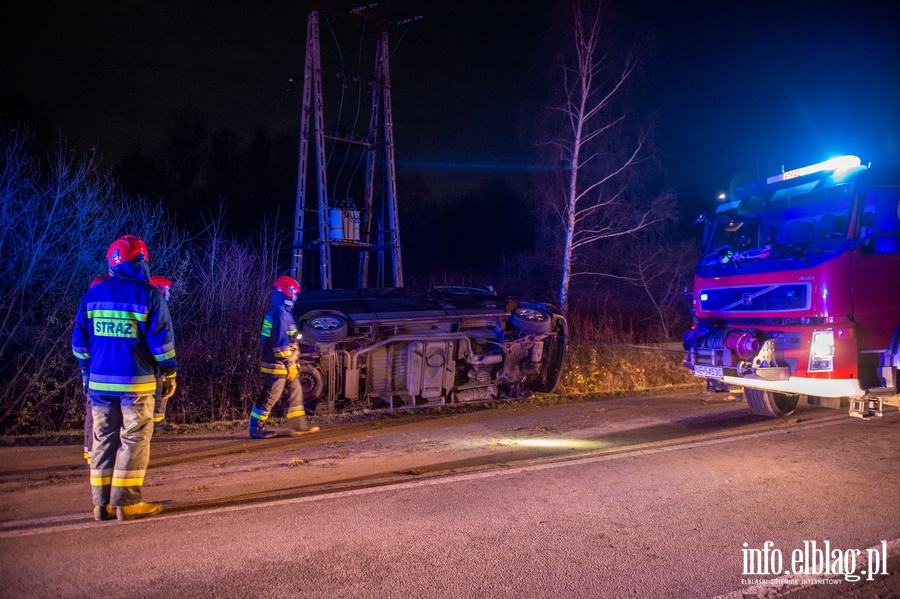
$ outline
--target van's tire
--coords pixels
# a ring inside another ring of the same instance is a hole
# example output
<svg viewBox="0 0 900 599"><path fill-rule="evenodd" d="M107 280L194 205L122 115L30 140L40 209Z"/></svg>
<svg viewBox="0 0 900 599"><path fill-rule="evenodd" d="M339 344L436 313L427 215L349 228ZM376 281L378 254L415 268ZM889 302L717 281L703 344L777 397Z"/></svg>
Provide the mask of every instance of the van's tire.
<svg viewBox="0 0 900 599"><path fill-rule="evenodd" d="M562 375L567 347L567 340L565 336L561 335L552 335L543 341L544 345L544 356L539 377L528 385L529 389L536 392L549 393L553 391Z"/></svg>
<svg viewBox="0 0 900 599"><path fill-rule="evenodd" d="M800 396L744 387L743 390L744 397L747 402L748 406L753 413L761 416L777 418L787 416L794 412L799 402Z"/></svg>
<svg viewBox="0 0 900 599"><path fill-rule="evenodd" d="M538 309L523 306L519 306L512 311L510 321L513 327L526 334L540 334L548 332L552 325L552 318L549 313Z"/></svg>
<svg viewBox="0 0 900 599"><path fill-rule="evenodd" d="M325 387L324 376L318 367L312 365L304 364L300 366L297 377L300 382L303 393L304 402L309 402L311 403L320 399L324 396Z"/></svg>
<svg viewBox="0 0 900 599"><path fill-rule="evenodd" d="M348 324L346 320L338 316L326 314L312 316L303 322L302 329L303 336L317 343L334 343L344 340L348 334Z"/></svg>

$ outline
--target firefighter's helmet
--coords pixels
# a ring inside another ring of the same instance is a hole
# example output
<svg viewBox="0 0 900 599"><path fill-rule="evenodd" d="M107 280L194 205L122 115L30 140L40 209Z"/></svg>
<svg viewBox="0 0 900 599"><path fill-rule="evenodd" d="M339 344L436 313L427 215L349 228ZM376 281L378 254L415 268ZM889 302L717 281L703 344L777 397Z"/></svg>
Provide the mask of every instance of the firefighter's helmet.
<svg viewBox="0 0 900 599"><path fill-rule="evenodd" d="M274 285L274 289L283 293L292 301L296 301L297 295L301 290L301 285L297 280L289 276L281 276L276 279Z"/></svg>
<svg viewBox="0 0 900 599"><path fill-rule="evenodd" d="M133 235L124 235L112 243L107 250L107 261L110 268L113 268L124 262L143 259L149 263L150 259L149 251L145 242L139 238Z"/></svg>
<svg viewBox="0 0 900 599"><path fill-rule="evenodd" d="M157 288L164 296L167 301L170 299L170 290L173 285L172 281L166 277L161 275L153 275L150 280L150 284Z"/></svg>

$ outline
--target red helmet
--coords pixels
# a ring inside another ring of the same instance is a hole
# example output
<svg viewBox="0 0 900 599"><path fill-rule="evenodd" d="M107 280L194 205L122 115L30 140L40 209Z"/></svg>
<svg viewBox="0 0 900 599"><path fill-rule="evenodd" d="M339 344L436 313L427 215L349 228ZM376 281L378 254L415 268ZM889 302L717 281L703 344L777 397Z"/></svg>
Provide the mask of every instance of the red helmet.
<svg viewBox="0 0 900 599"><path fill-rule="evenodd" d="M290 276L282 276L277 278L274 284L274 289L282 292L289 298L293 300L296 299L296 295L302 290L300 283Z"/></svg>
<svg viewBox="0 0 900 599"><path fill-rule="evenodd" d="M169 300L170 293L170 289L173 285L172 281L166 277L161 275L153 275L150 280L150 284L155 287L165 296L166 300Z"/></svg>
<svg viewBox="0 0 900 599"><path fill-rule="evenodd" d="M112 243L108 248L106 257L109 267L112 268L124 262L143 259L149 263L150 259L149 251L144 241L133 235L124 235Z"/></svg>
<svg viewBox="0 0 900 599"><path fill-rule="evenodd" d="M90 283L89 288L93 287L99 283L107 279L111 278L111 276L109 275L102 275L104 276L99 276L94 278Z"/></svg>

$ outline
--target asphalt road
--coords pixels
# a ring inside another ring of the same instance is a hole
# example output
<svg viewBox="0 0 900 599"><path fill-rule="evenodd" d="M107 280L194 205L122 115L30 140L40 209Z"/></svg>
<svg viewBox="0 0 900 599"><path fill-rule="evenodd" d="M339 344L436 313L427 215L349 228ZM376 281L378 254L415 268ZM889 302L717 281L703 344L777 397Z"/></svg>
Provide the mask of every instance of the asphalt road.
<svg viewBox="0 0 900 599"><path fill-rule="evenodd" d="M0 590L2 597L753 597L900 597L900 451L900 413L892 407L878 420L862 421L830 409L804 408L791 419L767 420L750 415L743 403L692 391L557 406L510 402L486 408L419 413L334 424L308 437L251 441L243 430L157 435L144 498L164 501L165 512L145 521L97 523L91 520L87 473L77 446L0 448ZM835 575L818 574L826 541ZM772 574L776 567L800 570L800 574Z"/></svg>

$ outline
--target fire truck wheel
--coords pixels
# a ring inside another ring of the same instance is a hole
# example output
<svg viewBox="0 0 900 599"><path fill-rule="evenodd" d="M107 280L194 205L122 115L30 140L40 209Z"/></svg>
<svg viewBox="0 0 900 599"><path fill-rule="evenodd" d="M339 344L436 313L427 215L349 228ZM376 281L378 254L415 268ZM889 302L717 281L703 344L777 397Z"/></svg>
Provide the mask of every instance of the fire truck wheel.
<svg viewBox="0 0 900 599"><path fill-rule="evenodd" d="M758 415L768 417L781 417L789 415L795 410L798 404L800 396L749 388L744 387L743 392L744 396L751 411Z"/></svg>

